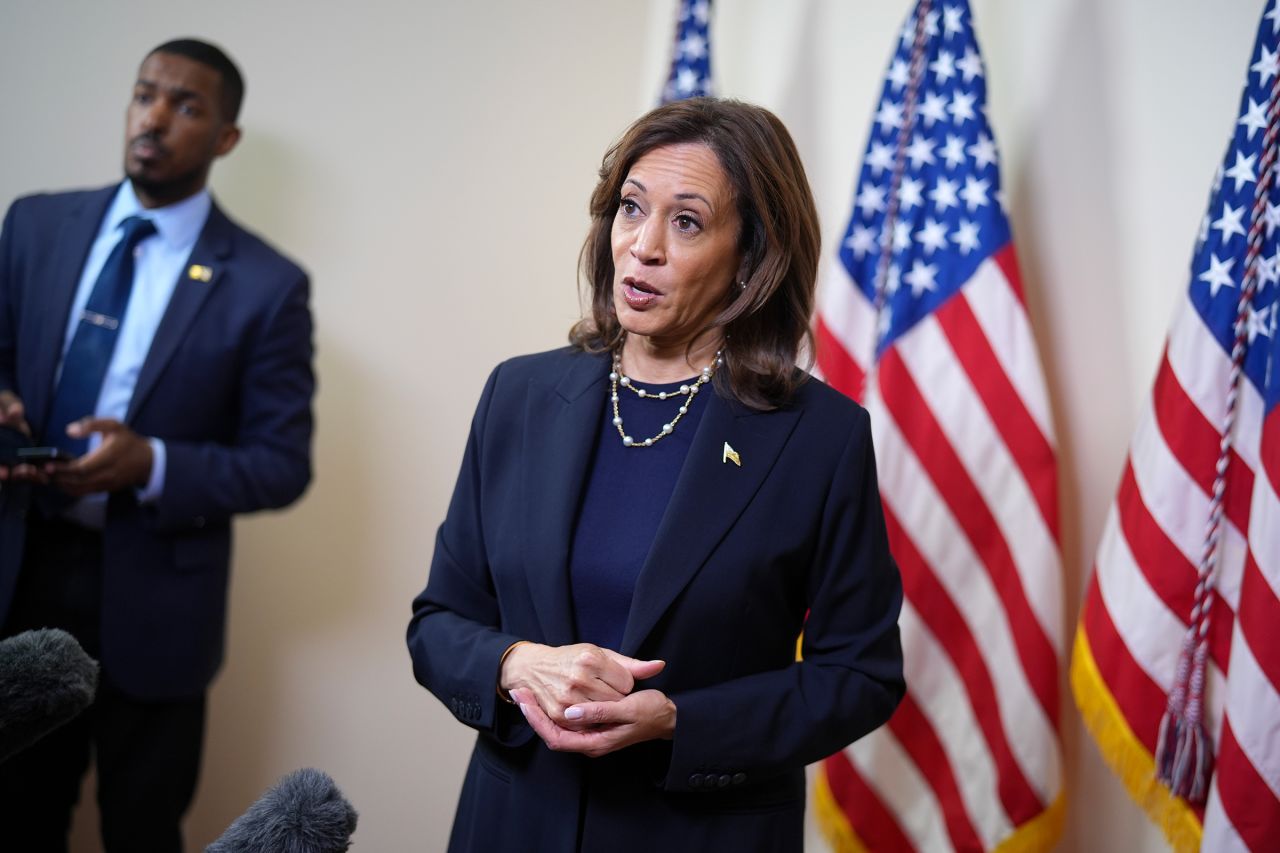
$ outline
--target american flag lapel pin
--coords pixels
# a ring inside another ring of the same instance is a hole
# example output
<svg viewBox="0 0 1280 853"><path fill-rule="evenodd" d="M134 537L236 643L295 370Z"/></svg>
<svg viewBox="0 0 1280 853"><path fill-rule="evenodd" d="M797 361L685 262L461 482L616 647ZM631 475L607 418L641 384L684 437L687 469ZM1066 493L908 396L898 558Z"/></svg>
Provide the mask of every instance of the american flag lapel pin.
<svg viewBox="0 0 1280 853"><path fill-rule="evenodd" d="M726 464L731 461L736 466L741 467L741 461L739 453L733 449L731 445L726 441L723 446L722 460L722 464Z"/></svg>
<svg viewBox="0 0 1280 853"><path fill-rule="evenodd" d="M210 267L198 264L192 264L189 268L188 273L188 277L193 280L197 280L203 282L210 282L214 273Z"/></svg>

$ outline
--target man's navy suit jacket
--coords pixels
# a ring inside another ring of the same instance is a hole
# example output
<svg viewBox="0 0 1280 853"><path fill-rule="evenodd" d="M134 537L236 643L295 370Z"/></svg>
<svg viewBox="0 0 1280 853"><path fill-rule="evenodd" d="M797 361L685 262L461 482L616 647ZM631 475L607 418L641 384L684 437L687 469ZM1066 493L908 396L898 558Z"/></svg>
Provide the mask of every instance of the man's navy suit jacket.
<svg viewBox="0 0 1280 853"><path fill-rule="evenodd" d="M753 412L715 395L709 400L639 578L619 650L624 655L668 662L661 674L636 686L664 690L678 708L674 740L644 742L596 760L548 750L516 711L495 694L503 650L519 639L559 646L576 642L569 573L572 532L608 401L609 357L562 350L509 360L494 371L481 397L450 507L437 537L428 583L414 604L408 639L416 678L479 734L454 822L450 851L787 851L801 848L806 764L827 756L886 721L904 692L897 623L903 589L888 549L867 412L817 380L805 383L790 405L770 412ZM803 662L796 662L796 639L804 628ZM737 452L739 465L726 458L725 444Z"/></svg>
<svg viewBox="0 0 1280 853"><path fill-rule="evenodd" d="M223 658L232 515L286 505L301 495L309 481L314 381L308 277L300 268L229 219L215 203L181 275L140 372L124 422L138 434L164 440L167 457L163 495L153 504L139 505L132 488L110 494L103 537L101 653L104 674L117 688L140 698L189 697L204 691ZM12 204L0 233L0 386L22 398L33 435L41 436L48 416L68 315L87 254L117 186L97 190L30 196ZM0 489L0 624L10 609L22 560L26 514L32 510L30 487L14 485ZM192 264L207 267L211 275L191 271Z"/></svg>

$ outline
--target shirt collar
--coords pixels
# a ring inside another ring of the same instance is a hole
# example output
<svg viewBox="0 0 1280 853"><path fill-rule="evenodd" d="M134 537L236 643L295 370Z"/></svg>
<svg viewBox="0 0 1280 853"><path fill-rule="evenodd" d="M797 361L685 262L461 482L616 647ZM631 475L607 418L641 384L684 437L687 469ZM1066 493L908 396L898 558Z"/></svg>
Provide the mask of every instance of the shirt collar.
<svg viewBox="0 0 1280 853"><path fill-rule="evenodd" d="M208 217L212 204L212 199L207 189L202 189L194 195L173 204L158 208L146 209L142 207L129 180L125 180L121 184L105 216L103 226L109 232L115 232L123 220L131 216L139 215L149 219L155 224L159 236L174 250L188 250L193 247Z"/></svg>

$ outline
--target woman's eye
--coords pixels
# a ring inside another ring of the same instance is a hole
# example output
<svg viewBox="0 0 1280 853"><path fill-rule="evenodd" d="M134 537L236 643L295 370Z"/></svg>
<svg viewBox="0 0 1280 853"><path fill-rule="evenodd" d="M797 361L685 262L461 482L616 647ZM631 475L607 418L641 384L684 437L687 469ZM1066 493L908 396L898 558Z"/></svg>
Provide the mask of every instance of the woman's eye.
<svg viewBox="0 0 1280 853"><path fill-rule="evenodd" d="M700 227L700 223L694 218L688 215L681 215L676 217L675 222L679 231L697 231Z"/></svg>
<svg viewBox="0 0 1280 853"><path fill-rule="evenodd" d="M636 215L639 211L638 203L631 199L623 199L620 203L619 208L620 212L629 217Z"/></svg>

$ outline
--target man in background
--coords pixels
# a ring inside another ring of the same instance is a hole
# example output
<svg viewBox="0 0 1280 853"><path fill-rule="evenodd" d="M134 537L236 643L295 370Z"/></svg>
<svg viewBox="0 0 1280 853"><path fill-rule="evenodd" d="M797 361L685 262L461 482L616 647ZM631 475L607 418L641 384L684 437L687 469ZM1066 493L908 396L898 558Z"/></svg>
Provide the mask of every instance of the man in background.
<svg viewBox="0 0 1280 853"><path fill-rule="evenodd" d="M126 113L125 181L100 190L29 196L12 203L0 232L0 423L72 460L0 469L0 637L39 627L64 627L102 664L98 699L88 712L0 766L0 835L6 850L65 851L71 815L92 752L96 768L104 847L108 853L182 850L180 822L193 797L201 755L207 687L222 663L232 515L293 503L309 484L313 383L309 282L303 270L232 221L213 202L206 187L211 164L236 146L243 81L231 59L211 44L185 38L160 45L143 59Z"/></svg>

